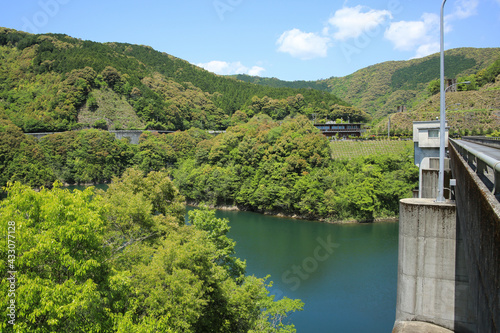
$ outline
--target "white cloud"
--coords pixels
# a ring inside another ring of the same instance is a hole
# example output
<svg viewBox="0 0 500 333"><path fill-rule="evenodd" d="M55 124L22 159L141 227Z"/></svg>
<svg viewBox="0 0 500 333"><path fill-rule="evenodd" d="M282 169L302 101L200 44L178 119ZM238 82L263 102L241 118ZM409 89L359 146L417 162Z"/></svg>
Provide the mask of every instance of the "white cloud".
<svg viewBox="0 0 500 333"><path fill-rule="evenodd" d="M392 18L391 12L387 10L381 10L369 9L366 7L359 5L355 7L345 7L336 11L334 15L329 19L328 23L339 31L334 33L334 38L338 40L344 41L350 38L356 38L365 32L375 28L384 23L388 19ZM328 29L324 29L324 33L328 33Z"/></svg>
<svg viewBox="0 0 500 333"><path fill-rule="evenodd" d="M302 32L300 29L293 29L283 33L277 41L278 46L278 51L288 53L294 57L304 60L308 60L320 57L326 57L327 55L328 46L330 39L326 37L319 36L319 34Z"/></svg>
<svg viewBox="0 0 500 333"><path fill-rule="evenodd" d="M393 43L396 50L407 51L417 50L414 58L420 58L440 51L439 39L440 19L439 15L430 13L424 13L419 21L401 21L391 23L385 32L384 37ZM456 0L452 12L444 17L445 23L444 29L445 33L450 32L452 28L451 22L465 19L477 14L478 0Z"/></svg>
<svg viewBox="0 0 500 333"><path fill-rule="evenodd" d="M440 51L440 43L435 42L435 43L424 44L419 47L418 48L414 57L412 58L421 58L436 53Z"/></svg>
<svg viewBox="0 0 500 333"><path fill-rule="evenodd" d="M478 0L459 0L454 2L454 8L453 12L445 17L446 20L456 20L465 19L472 16L477 15L477 8L479 3Z"/></svg>
<svg viewBox="0 0 500 333"><path fill-rule="evenodd" d="M249 69L247 74L253 76L259 76L266 70L262 67L258 66L253 66L253 67Z"/></svg>
<svg viewBox="0 0 500 333"><path fill-rule="evenodd" d="M240 62L211 61L207 63L200 63L196 65L201 67L211 72L221 75L246 74L254 76L259 76L266 70L263 68L258 66L254 66L250 68L244 65Z"/></svg>
<svg viewBox="0 0 500 333"><path fill-rule="evenodd" d="M445 33L452 31L453 27L451 23L454 21L466 19L477 14L478 0L456 0L454 4L453 10L451 14L445 15L444 19L445 23Z"/></svg>
<svg viewBox="0 0 500 333"><path fill-rule="evenodd" d="M428 45L433 44L436 30L439 28L439 15L426 13L422 17L422 21L400 21L391 23L385 32L384 37L389 40L394 44L395 49L403 51L411 51L418 47L424 49L425 49L424 45Z"/></svg>

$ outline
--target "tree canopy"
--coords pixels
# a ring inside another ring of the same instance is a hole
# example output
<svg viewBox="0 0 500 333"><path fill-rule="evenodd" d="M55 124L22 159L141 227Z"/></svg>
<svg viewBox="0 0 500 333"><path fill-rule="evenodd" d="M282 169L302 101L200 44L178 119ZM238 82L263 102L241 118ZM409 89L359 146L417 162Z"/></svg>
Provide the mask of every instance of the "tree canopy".
<svg viewBox="0 0 500 333"><path fill-rule="evenodd" d="M16 323L13 327L4 319L0 324L1 331L30 332L52 332L57 331L92 332L295 332L293 325L284 322L285 315L302 308L302 301L284 298L276 302L266 288L266 280L244 275L244 263L234 256L234 242L227 237L228 221L215 218L213 211L196 211L190 214L190 225L185 225L183 199L165 172L152 172L145 176L138 170L128 170L123 177L115 179L107 192L96 192L91 187L83 191L62 189L58 183L51 189L34 190L20 183L10 184L6 188L8 195L0 208L0 220L2 228L15 225L16 313ZM1 255L0 261L3 267L7 266L7 238L0 238ZM11 284L4 278L0 283L0 291L6 296ZM7 309L9 298L1 297L0 305Z"/></svg>

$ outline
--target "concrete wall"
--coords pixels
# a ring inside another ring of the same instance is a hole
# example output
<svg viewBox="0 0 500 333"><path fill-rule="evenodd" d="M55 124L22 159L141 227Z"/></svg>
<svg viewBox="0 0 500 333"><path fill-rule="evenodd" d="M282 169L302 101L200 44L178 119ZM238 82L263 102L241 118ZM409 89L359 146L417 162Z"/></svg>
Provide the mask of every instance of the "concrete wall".
<svg viewBox="0 0 500 333"><path fill-rule="evenodd" d="M430 148L422 149L418 147L418 143L414 143L414 164L420 166L424 158L439 157L440 152L439 148Z"/></svg>
<svg viewBox="0 0 500 333"><path fill-rule="evenodd" d="M119 140L125 138L129 139L131 144L137 145L139 142L139 138L144 131L140 130L110 130L109 132L115 135L115 139Z"/></svg>
<svg viewBox="0 0 500 333"><path fill-rule="evenodd" d="M456 179L455 202L436 203L434 199L405 199L400 202L400 221L397 311L394 332L439 332L439 328L429 327L428 323L457 332L500 332L500 210L499 195L495 198L471 168L451 145L450 153L452 176ZM432 182L436 176L433 172L433 161L427 161L429 173L423 172L423 178L430 177Z"/></svg>
<svg viewBox="0 0 500 333"><path fill-rule="evenodd" d="M411 321L420 321L437 325L447 329L455 330L457 318L462 316L461 309L462 304L456 305L456 292L464 287L457 285L456 277L457 273L457 244L455 203L436 203L434 199L403 199L400 203L399 249L396 327L402 322Z"/></svg>
<svg viewBox="0 0 500 333"><path fill-rule="evenodd" d="M427 157L422 160L420 165L419 172L419 198L437 198L438 194L439 168L439 158L433 157L429 158ZM444 195L446 199L451 199L450 182L451 174L451 170L449 164L449 159L447 158L445 159L444 174Z"/></svg>
<svg viewBox="0 0 500 333"><path fill-rule="evenodd" d="M450 154L453 177L457 180L455 192L456 197L458 228L463 236L464 252L466 260L466 268L470 284L468 315L476 320L477 326L475 332L500 332L500 204L453 147L450 147Z"/></svg>

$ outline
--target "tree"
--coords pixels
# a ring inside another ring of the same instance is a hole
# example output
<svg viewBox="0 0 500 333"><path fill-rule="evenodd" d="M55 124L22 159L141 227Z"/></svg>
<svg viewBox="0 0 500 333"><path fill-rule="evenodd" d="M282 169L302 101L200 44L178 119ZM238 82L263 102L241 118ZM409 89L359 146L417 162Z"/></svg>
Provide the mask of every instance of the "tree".
<svg viewBox="0 0 500 333"><path fill-rule="evenodd" d="M100 192L108 206L107 219L110 223L106 238L113 255L112 264L121 271L113 277L113 289L119 305L119 312L115 317L116 332L149 332L153 331L170 332L247 332L262 327L267 329L257 331L280 332L293 332L293 325L285 325L280 322L289 312L301 309L303 305L300 301L287 299L275 302L268 292L263 279L243 276L244 264L233 256L235 243L226 236L228 229L227 221L215 218L214 213L206 209L189 213L192 226L184 225L183 218L174 207L181 207L182 198L172 186L167 174L154 172L143 178L138 170L128 170L121 179L116 179L107 192Z"/></svg>
<svg viewBox="0 0 500 333"><path fill-rule="evenodd" d="M217 250L215 252L216 257L219 264L226 268L233 278L241 278L241 277L245 270L245 263L231 255L235 254L235 242L228 238L227 235L230 229L228 219L219 219L215 217L215 211L205 207L201 210L195 210L189 211L189 221L196 229L204 231L208 233L208 237L215 246Z"/></svg>
<svg viewBox="0 0 500 333"><path fill-rule="evenodd" d="M109 207L106 214L109 221L107 242L113 253L122 254L124 249L133 244L146 241L151 243L163 236L172 225L183 225L185 211L184 198L173 185L166 172L151 172L146 176L139 169L127 169L120 178L114 178L107 190L98 192Z"/></svg>
<svg viewBox="0 0 500 333"><path fill-rule="evenodd" d="M108 87L114 88L116 84L120 82L122 78L120 74L114 67L108 66L101 72L104 81L110 86Z"/></svg>
<svg viewBox="0 0 500 333"><path fill-rule="evenodd" d="M89 95L89 97L87 99L87 107L92 111L93 111L97 110L98 106L99 106L97 101L95 97L91 95Z"/></svg>
<svg viewBox="0 0 500 333"><path fill-rule="evenodd" d="M98 120L96 120L93 125L94 128L98 129L107 130L108 128L108 126L106 120L102 119Z"/></svg>
<svg viewBox="0 0 500 333"><path fill-rule="evenodd" d="M52 190L43 189L37 192L19 183L8 185L6 189L8 196L2 203L0 210L0 223L2 230L13 230L15 248L7 246L7 237L0 238L1 254L0 260L2 267L7 267L7 248L14 249L15 261L10 262L13 266L11 270L16 272L16 312L17 318L15 328L17 332L52 332L57 331L86 332L109 331L113 328L112 321L109 315L110 307L107 296L109 290L108 281L110 268L106 262L108 251L103 245L103 233L105 226L102 202L90 189L73 192L61 189L57 183ZM8 295L9 284L6 279L2 279L0 286L2 295ZM9 297L0 297L1 308L8 308ZM9 326L4 318L0 323L1 330L6 331Z"/></svg>
<svg viewBox="0 0 500 333"><path fill-rule="evenodd" d="M82 191L63 190L57 182L52 190L42 189L37 192L19 183L11 184L6 188L8 195L0 208L0 227L11 232L11 237L0 237L0 264L12 270L15 281L4 279L0 282L0 291L4 296L15 290L16 324L14 330L20 332L213 332L295 332L293 325L283 325L282 320L290 312L300 310L304 304L298 300L283 299L276 303L266 288L265 279L243 276L243 263L232 257L234 242L227 238L227 221L217 219L207 210L191 214L194 225L184 225L183 200L165 173L150 173L145 178L139 170L130 170L112 184L107 192L95 193L93 187ZM1 331L12 331L4 310L0 324ZM5 309L12 304L12 296L0 298L0 305Z"/></svg>
<svg viewBox="0 0 500 333"><path fill-rule="evenodd" d="M440 89L440 81L439 79L435 79L435 80L430 81L427 87L427 91L429 94L431 96L436 94L439 93Z"/></svg>
<svg viewBox="0 0 500 333"><path fill-rule="evenodd" d="M246 113L239 110L238 110L232 115L231 120L231 126L237 125L242 123L246 123L248 121L248 117Z"/></svg>

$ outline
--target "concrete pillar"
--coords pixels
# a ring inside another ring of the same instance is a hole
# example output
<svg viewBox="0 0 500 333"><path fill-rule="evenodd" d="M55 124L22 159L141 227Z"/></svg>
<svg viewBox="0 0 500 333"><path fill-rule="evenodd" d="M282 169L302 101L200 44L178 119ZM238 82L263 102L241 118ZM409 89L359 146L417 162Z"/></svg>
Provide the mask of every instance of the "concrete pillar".
<svg viewBox="0 0 500 333"><path fill-rule="evenodd" d="M455 307L456 293L456 208L454 202L436 203L434 199L405 199L400 201L399 251L396 326L401 322L410 321L419 321L433 324L454 331L456 315Z"/></svg>
<svg viewBox="0 0 500 333"><path fill-rule="evenodd" d="M439 166L439 158L431 158L425 157L420 165L419 186L419 198L437 198L438 194ZM451 175L451 170L449 164L449 159L445 158L444 179L444 186L445 188L444 195L446 199L451 199L451 192L449 186Z"/></svg>

